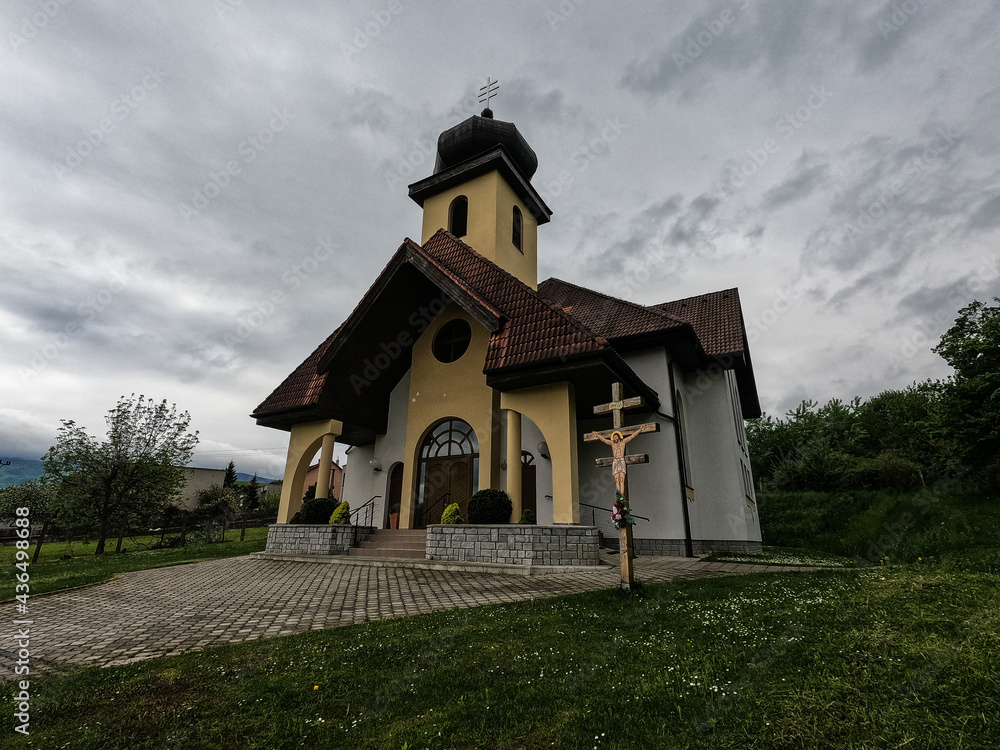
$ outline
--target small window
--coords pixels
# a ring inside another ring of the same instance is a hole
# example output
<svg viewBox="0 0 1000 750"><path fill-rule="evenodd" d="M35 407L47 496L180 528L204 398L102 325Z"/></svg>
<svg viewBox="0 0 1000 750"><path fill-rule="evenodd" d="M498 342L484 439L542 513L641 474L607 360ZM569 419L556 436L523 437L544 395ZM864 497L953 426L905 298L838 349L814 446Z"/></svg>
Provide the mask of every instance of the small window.
<svg viewBox="0 0 1000 750"><path fill-rule="evenodd" d="M443 325L433 340L432 351L436 359L443 363L450 363L459 359L468 349L471 339L471 327L465 320L455 319Z"/></svg>
<svg viewBox="0 0 1000 750"><path fill-rule="evenodd" d="M449 231L457 237L463 237L467 234L468 220L468 199L464 196L459 196L453 200L449 210Z"/></svg>
<svg viewBox="0 0 1000 750"><path fill-rule="evenodd" d="M512 243L518 250L523 252L522 247L522 214L520 210L516 205L513 208L512 235Z"/></svg>

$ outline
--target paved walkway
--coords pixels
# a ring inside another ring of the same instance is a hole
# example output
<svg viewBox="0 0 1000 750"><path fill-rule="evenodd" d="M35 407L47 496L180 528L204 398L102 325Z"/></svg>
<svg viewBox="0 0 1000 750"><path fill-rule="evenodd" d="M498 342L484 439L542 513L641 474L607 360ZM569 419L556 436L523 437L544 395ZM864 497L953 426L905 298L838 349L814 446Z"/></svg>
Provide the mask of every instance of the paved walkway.
<svg viewBox="0 0 1000 750"><path fill-rule="evenodd" d="M285 562L241 557L123 574L109 582L31 599L29 608L32 674L72 665L113 665L220 645L444 609L539 598L611 587L618 583L618 567L602 566L599 572L557 574L533 577L447 571L304 562ZM802 569L703 562L686 558L640 557L636 561L636 578L651 582L759 572ZM10 625L0 643L0 680L11 679L17 646ZM9 622L18 617L8 603Z"/></svg>

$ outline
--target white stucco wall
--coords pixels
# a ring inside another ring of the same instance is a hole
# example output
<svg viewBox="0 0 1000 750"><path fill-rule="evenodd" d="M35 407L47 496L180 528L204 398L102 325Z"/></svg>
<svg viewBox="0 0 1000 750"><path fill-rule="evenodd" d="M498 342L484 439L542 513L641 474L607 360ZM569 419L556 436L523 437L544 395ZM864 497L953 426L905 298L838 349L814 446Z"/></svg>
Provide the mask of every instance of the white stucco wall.
<svg viewBox="0 0 1000 750"><path fill-rule="evenodd" d="M348 454L344 480L344 499L348 501L353 509L358 508L375 495L381 495L375 501L373 525L379 528L384 526L390 470L394 463L404 461L407 411L410 375L408 371L393 389L390 396L389 413L386 433L377 437L374 445L353 447ZM376 472L370 467L370 460L378 458L383 470Z"/></svg>
<svg viewBox="0 0 1000 750"><path fill-rule="evenodd" d="M685 375L680 386L685 433L690 461L690 482L695 490L695 501L689 504L693 540L760 540L760 527L756 514L747 506L745 468L748 464L742 432L742 421L734 413L734 374L730 371L719 371L714 373Z"/></svg>
<svg viewBox="0 0 1000 750"><path fill-rule="evenodd" d="M625 412L625 424L660 423L660 433L644 433L629 444L626 453L649 454L649 463L628 466L630 504L636 514L648 517L649 521L639 519L633 530L635 538L664 539L684 539L684 531L679 472L675 431L670 421L652 412L637 410ZM581 502L606 508L609 512L615 496L613 476L609 468L596 468L595 459L611 456L609 447L599 442L584 442L579 443L581 491ZM661 399L660 411L672 417L668 356L664 347L626 354L625 361ZM610 416L579 422L581 437L585 432L611 429ZM592 509L581 507L581 520L590 521Z"/></svg>

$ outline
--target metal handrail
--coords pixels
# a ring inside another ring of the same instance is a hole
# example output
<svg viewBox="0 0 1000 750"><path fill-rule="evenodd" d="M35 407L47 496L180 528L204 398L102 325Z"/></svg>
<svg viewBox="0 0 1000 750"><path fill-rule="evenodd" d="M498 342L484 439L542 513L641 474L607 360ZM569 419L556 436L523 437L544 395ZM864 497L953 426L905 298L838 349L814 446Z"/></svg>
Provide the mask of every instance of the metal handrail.
<svg viewBox="0 0 1000 750"><path fill-rule="evenodd" d="M421 521L423 522L430 517L430 511L447 498L449 498L452 494L450 491L445 493L440 497L433 503L422 510L422 514ZM426 522L424 525L426 526Z"/></svg>
<svg viewBox="0 0 1000 750"><path fill-rule="evenodd" d="M360 543L361 528L368 528L372 527L372 521L374 510L374 501L378 498L383 497L380 495L375 495L369 501L350 513L352 519L356 516L360 516L361 512L365 511L365 518L366 522L363 527L356 520L352 520L353 528L353 536L352 547L358 547Z"/></svg>

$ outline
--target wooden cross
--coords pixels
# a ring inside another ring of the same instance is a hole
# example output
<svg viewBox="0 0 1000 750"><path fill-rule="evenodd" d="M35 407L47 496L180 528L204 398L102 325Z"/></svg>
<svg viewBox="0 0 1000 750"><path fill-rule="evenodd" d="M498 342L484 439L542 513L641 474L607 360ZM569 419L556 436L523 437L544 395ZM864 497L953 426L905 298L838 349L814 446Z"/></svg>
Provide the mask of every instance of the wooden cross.
<svg viewBox="0 0 1000 750"><path fill-rule="evenodd" d="M625 427L622 412L626 409L641 407L645 404L641 396L623 400L623 384L615 381L612 385L612 402L594 407L594 415L612 413L613 429L587 433L584 437L585 442L601 441L612 445L614 457L596 459L595 464L601 468L611 467L613 471L617 490L621 493L623 505L629 509L629 496L627 478L627 465L632 464L649 463L648 454L625 454L625 445L643 432L659 432L659 423L648 423ZM634 571L632 561L634 557L632 531L630 526L625 523L620 530L621 587L629 591L634 583ZM617 433L618 440L614 441ZM616 461L620 461L616 467Z"/></svg>

